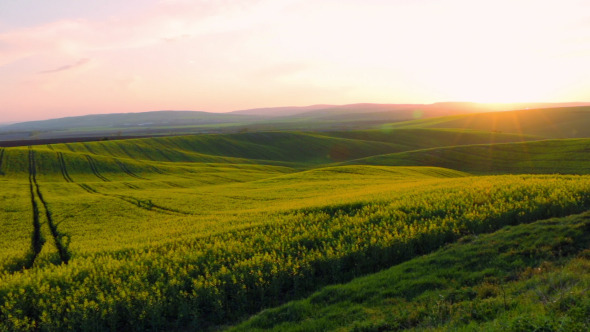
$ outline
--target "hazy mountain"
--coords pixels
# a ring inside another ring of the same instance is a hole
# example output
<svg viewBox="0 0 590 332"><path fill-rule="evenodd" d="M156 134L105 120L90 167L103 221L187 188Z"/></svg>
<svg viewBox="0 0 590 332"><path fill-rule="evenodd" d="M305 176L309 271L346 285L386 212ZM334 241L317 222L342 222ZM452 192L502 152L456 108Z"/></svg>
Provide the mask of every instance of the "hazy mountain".
<svg viewBox="0 0 590 332"><path fill-rule="evenodd" d="M464 102L443 102L430 104L380 104L364 103L344 105L314 105L302 107L280 107L243 110L225 113L214 113L198 111L160 111L132 113L98 114L10 124L0 127L0 141L41 139L130 136L175 135L197 133L226 133L246 131L319 131L354 130L374 128L384 124L416 120L425 120L446 116L475 115L489 112L561 107L568 106L590 105L590 103L529 103L507 104L483 104ZM579 126L574 126L577 133L586 132ZM482 117L482 129L488 121L486 117ZM506 128L502 128L506 132L513 132ZM467 124L455 124L460 127Z"/></svg>
<svg viewBox="0 0 590 332"><path fill-rule="evenodd" d="M241 110L229 112L229 114L254 115L273 117L289 116L315 110L338 107L334 105L311 105L309 106L296 106L278 107L260 108Z"/></svg>
<svg viewBox="0 0 590 332"><path fill-rule="evenodd" d="M229 114L255 115L273 117L275 122L287 120L305 120L334 121L404 121L414 119L473 113L496 111L506 111L533 108L547 108L581 106L590 105L590 103L573 102L569 103L518 103L488 104L468 102L440 102L431 104L388 104L362 103L342 105L315 105L300 107L280 107L260 108L230 112Z"/></svg>
<svg viewBox="0 0 590 332"><path fill-rule="evenodd" d="M213 113L198 111L154 111L152 112L129 113L99 114L61 118L46 120L23 122L9 125L2 128L3 131L54 130L81 128L115 128L138 127L200 125L211 124L234 123L238 122L240 123L258 121L262 119L261 117L235 114L221 113Z"/></svg>
<svg viewBox="0 0 590 332"><path fill-rule="evenodd" d="M465 129L482 131L534 135L551 138L573 138L590 137L590 106L581 106L577 107L564 107L533 109L526 109L502 112L492 112L433 118L391 123L387 126L395 130L396 129L434 128Z"/></svg>

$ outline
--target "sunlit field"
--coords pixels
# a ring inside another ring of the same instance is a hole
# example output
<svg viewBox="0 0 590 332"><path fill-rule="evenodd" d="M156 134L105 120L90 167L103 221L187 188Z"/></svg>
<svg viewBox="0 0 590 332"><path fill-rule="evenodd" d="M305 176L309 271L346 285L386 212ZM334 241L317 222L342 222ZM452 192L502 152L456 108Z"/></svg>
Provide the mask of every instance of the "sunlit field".
<svg viewBox="0 0 590 332"><path fill-rule="evenodd" d="M345 282L428 253L465 236L491 232L506 226L583 212L590 206L590 178L576 160L553 167L569 173L490 175L430 166L394 166L389 152L404 150L403 145L375 140L292 133L260 133L238 137L218 135L49 145L3 149L0 170L2 232L0 236L0 322L6 330L149 330L190 328L209 329L237 322L262 309L278 305L320 289L324 285ZM578 142L564 141L489 145L487 149L502 151L506 145L520 150L523 144L553 153L545 146L563 144L554 150L579 153ZM505 173L499 152L487 172ZM484 163L491 161L471 152L472 159ZM544 173L546 163L534 161L541 168L531 173ZM421 147L438 146L425 139ZM478 144L454 149L477 149ZM232 150L229 144L242 145Z"/></svg>

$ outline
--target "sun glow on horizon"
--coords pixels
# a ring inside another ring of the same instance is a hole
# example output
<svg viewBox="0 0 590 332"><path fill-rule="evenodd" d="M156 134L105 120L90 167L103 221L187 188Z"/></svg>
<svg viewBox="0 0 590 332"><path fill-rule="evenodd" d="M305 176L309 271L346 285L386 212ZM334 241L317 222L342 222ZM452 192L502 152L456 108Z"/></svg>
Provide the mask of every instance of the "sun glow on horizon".
<svg viewBox="0 0 590 332"><path fill-rule="evenodd" d="M102 11L92 10L90 2L80 1L68 12L68 1L59 0L41 6L52 6L46 15L41 7L37 16L26 16L32 9L26 3L5 5L3 12L12 19L0 17L0 111L4 121L109 112L131 112L164 109L192 109L218 112L274 105L344 104L362 101L378 103L426 103L449 100L463 100L488 103L585 101L590 99L590 19L590 3L573 0L556 1L510 0L488 1L449 0L393 1L367 0L324 1L298 0L233 0L218 4L212 1L154 0L126 3L124 8L112 1L106 1Z"/></svg>

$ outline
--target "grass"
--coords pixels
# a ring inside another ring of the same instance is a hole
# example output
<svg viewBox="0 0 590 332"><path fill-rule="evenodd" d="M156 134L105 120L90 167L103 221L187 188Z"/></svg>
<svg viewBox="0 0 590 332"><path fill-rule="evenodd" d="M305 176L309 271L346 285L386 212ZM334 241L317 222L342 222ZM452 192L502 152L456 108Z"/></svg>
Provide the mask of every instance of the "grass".
<svg viewBox="0 0 590 332"><path fill-rule="evenodd" d="M544 137L519 134L512 134L486 131L482 131L463 129L449 129L427 128L405 129L393 129L387 126L384 126L380 129L357 131L340 131L321 133L324 135L343 138L382 142L393 143L399 146L400 150L395 152L408 151L427 148L462 145L485 144L519 142L542 139Z"/></svg>
<svg viewBox="0 0 590 332"><path fill-rule="evenodd" d="M501 174L505 173L538 174L550 174L554 173L571 174L588 174L590 170L588 166L590 159L590 139L561 139L559 140L546 140L529 142L456 146L417 150L369 157L348 162L350 164L388 165L393 166L420 166L425 165L449 168L477 174Z"/></svg>
<svg viewBox="0 0 590 332"><path fill-rule="evenodd" d="M223 197L224 210L215 207L208 212L194 208L195 198L170 191L164 193L181 203L183 210L165 204L150 190L154 197L150 202L130 193L140 190L91 186L97 193L70 192L76 183L51 184L39 182L45 207L49 209L61 235L71 239L68 249L71 258L67 264L59 264L59 251L50 231L43 234L47 241L39 253L33 269L10 271L15 262L4 266L5 272L0 278L0 296L3 327L10 330L49 329L92 330L96 329L155 330L187 326L193 329L202 329L242 318L265 307L279 304L330 283L347 281L356 276L373 272L435 249L466 234L487 232L506 225L522 223L544 217L572 213L590 207L590 179L585 177L546 176L464 177L462 173L439 169L408 169L361 167L356 166L304 172L301 180L288 176L252 182L251 186L259 192L258 211L242 204L245 197L256 198L254 194L245 192L233 202ZM356 182L365 184L367 191L357 190L342 197L340 188L303 188L282 186L281 182L307 184L315 172L324 172L349 178L341 186ZM292 204L277 204L276 210L263 208L269 199L289 201L289 195L297 196L318 190L307 202L300 200L301 207L294 209ZM41 214L42 225L50 226L50 221ZM274 193L272 188L280 188L289 194ZM389 182L379 179L389 172Z"/></svg>
<svg viewBox="0 0 590 332"><path fill-rule="evenodd" d="M318 331L322 330L379 331L408 329L425 330L462 330L471 331L494 330L511 331L536 330L587 331L590 327L590 301L587 294L590 284L590 211L583 214L508 227L489 235L469 236L434 253L417 258L378 273L353 280L349 283L327 287L302 300L264 311L228 331Z"/></svg>
<svg viewBox="0 0 590 332"><path fill-rule="evenodd" d="M392 129L441 128L467 129L491 132L508 133L523 135L532 135L550 138L577 138L590 137L590 106L553 108L500 112L458 115L393 123L387 126Z"/></svg>
<svg viewBox="0 0 590 332"><path fill-rule="evenodd" d="M473 176L472 172L530 171L523 150L562 173L580 173L586 162L587 140L567 140L520 142L521 136L464 131L428 129L385 133L376 131L349 133L252 133L155 138L6 148L0 151L0 311L0 329L15 331L46 330L119 330L208 329L244 319L262 309L277 306L335 283L347 282L356 277L381 270L435 250L466 235L489 233L502 227L581 212L590 208L590 177L577 175L515 175ZM431 151L463 151L467 151L443 168L433 161L412 166L390 166L392 160L412 160L407 157ZM423 149L444 144L468 144L514 140L521 143L455 146L446 148ZM461 165L485 165L492 161L493 168L468 168ZM494 151L491 159L476 150Z"/></svg>

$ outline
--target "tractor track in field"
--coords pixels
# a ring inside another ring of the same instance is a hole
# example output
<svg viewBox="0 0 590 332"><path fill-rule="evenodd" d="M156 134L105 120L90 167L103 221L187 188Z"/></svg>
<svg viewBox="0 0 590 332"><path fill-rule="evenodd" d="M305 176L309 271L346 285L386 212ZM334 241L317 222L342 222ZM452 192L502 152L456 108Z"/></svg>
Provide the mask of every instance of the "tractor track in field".
<svg viewBox="0 0 590 332"><path fill-rule="evenodd" d="M92 173L98 178L105 182L110 182L110 180L100 174L97 168L95 160L90 156L89 155L85 155L86 158L90 166Z"/></svg>
<svg viewBox="0 0 590 332"><path fill-rule="evenodd" d="M136 190L140 188L130 183L126 182L122 183L129 188L132 189Z"/></svg>
<svg viewBox="0 0 590 332"><path fill-rule="evenodd" d="M31 250L29 254L28 253L24 265L25 269L31 268L42 249L46 241L43 236L41 230L41 224L39 216L39 208L35 196L34 184L35 182L36 167L34 159L34 153L31 147L29 145L29 187L33 217L33 231L31 239Z"/></svg>
<svg viewBox="0 0 590 332"><path fill-rule="evenodd" d="M50 144L48 144L46 145L48 149L54 151L54 149L52 145Z"/></svg>
<svg viewBox="0 0 590 332"><path fill-rule="evenodd" d="M185 189L186 187L183 186L169 181L163 181L161 182L169 186L176 188L181 188Z"/></svg>
<svg viewBox="0 0 590 332"><path fill-rule="evenodd" d="M165 159L165 161L173 162L173 160L166 154L160 149L156 149L161 156Z"/></svg>
<svg viewBox="0 0 590 332"><path fill-rule="evenodd" d="M77 185L90 194L96 194L119 199L137 207L145 210L173 215L190 215L190 213L185 212L161 206L152 203L151 200L143 200L130 196L114 194L108 194L100 192L86 184L74 182L69 175L62 154L58 152L58 158L62 174L66 182L73 183ZM134 189L139 189L139 187L127 183L123 183L128 187ZM92 166L94 175L98 175L94 171L96 165ZM91 161L88 162L93 165Z"/></svg>
<svg viewBox="0 0 590 332"><path fill-rule="evenodd" d="M148 153L141 145L137 144L135 144L134 147L141 152L143 156L147 157L150 161L157 161L152 155L152 153Z"/></svg>
<svg viewBox="0 0 590 332"><path fill-rule="evenodd" d="M60 165L60 169L64 179L66 182L70 183L74 182L72 178L68 174L64 159L63 154L62 152L57 152L57 157Z"/></svg>
<svg viewBox="0 0 590 332"><path fill-rule="evenodd" d="M66 148L72 152L77 153L77 151L76 151L72 148L70 144L67 143L63 144L67 147Z"/></svg>
<svg viewBox="0 0 590 332"><path fill-rule="evenodd" d="M161 213L169 215L192 215L189 213L165 207L152 203L151 200L142 200L131 196L116 194L109 194L97 191L97 190L86 184L80 183L75 183L87 192L91 194L95 194L100 195L107 197L116 198L125 202L131 204L136 207L149 211Z"/></svg>
<svg viewBox="0 0 590 332"><path fill-rule="evenodd" d="M149 180L136 174L130 170L129 169L126 165L119 160L118 159L114 159L115 162L123 172L130 176L138 179L147 180Z"/></svg>
<svg viewBox="0 0 590 332"><path fill-rule="evenodd" d="M32 194L32 200L35 201L35 193L44 208L46 219L57 250L60 258L61 262L67 264L71 257L72 256L68 250L70 236L59 232L56 224L54 223L51 212L46 201L43 196L36 178L36 165L34 155L34 150L29 146L29 181ZM38 230L40 234L39 212L38 205L37 208L37 221L39 228ZM36 201L34 204L34 211L35 209ZM33 193L33 188L35 189Z"/></svg>
<svg viewBox="0 0 590 332"><path fill-rule="evenodd" d="M163 175L167 174L166 172L152 165L147 165L148 168L161 175Z"/></svg>
<svg viewBox="0 0 590 332"><path fill-rule="evenodd" d="M86 150L87 149L91 154L96 154L90 146L86 143L82 143L82 144Z"/></svg>
<svg viewBox="0 0 590 332"><path fill-rule="evenodd" d="M124 144L120 144L119 143L118 148L122 150L121 151L131 159L137 159L137 158L130 154L128 150L124 147Z"/></svg>

